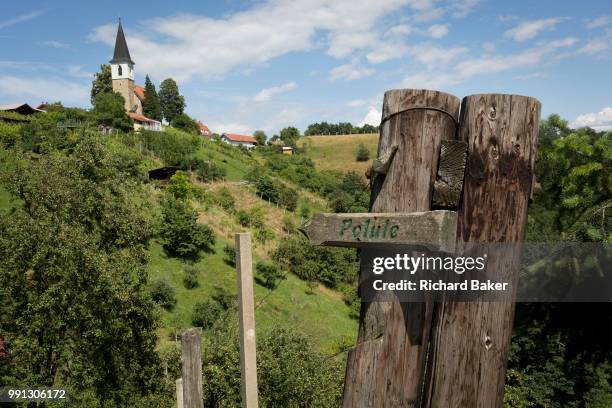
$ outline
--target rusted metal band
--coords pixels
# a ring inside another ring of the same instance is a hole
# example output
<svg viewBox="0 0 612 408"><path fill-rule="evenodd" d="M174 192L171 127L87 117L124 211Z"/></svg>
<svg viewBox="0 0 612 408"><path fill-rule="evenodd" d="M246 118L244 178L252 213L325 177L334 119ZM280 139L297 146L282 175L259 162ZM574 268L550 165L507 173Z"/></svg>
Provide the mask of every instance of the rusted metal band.
<svg viewBox="0 0 612 408"><path fill-rule="evenodd" d="M379 126L381 126L387 121L391 118L395 116L409 111L420 110L430 110L439 112L444 114L450 118L453 122L456 128L459 126L458 120L449 112L442 109L433 107L424 106L422 107L413 107L398 111L393 113L382 119L382 120Z"/></svg>

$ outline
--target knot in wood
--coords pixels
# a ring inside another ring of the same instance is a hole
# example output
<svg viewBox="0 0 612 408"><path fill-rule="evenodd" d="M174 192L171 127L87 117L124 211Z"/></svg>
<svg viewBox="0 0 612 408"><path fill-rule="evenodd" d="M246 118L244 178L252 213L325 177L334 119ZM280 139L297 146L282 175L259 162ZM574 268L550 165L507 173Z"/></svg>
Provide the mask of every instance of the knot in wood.
<svg viewBox="0 0 612 408"><path fill-rule="evenodd" d="M493 342L490 336L488 335L486 335L484 340L484 344L487 351L488 350L491 348Z"/></svg>
<svg viewBox="0 0 612 408"><path fill-rule="evenodd" d="M495 120L496 118L496 110L495 106L491 106L489 112L489 117L491 120Z"/></svg>

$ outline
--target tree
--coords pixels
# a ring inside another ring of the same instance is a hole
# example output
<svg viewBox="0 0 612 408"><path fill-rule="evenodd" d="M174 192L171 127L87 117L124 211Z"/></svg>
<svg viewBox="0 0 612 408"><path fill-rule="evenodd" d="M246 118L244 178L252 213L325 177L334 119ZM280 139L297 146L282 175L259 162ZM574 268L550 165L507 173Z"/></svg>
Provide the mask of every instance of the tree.
<svg viewBox="0 0 612 408"><path fill-rule="evenodd" d="M297 141L300 137L300 133L298 129L294 127L287 127L283 129L282 129L280 133L280 138L286 146L295 146Z"/></svg>
<svg viewBox="0 0 612 408"><path fill-rule="evenodd" d="M92 111L92 115L96 124L101 125L109 126L113 128L128 132L133 129L133 120L126 114L124 106L124 99L120 94L113 92L108 93L101 93L96 95Z"/></svg>
<svg viewBox="0 0 612 408"><path fill-rule="evenodd" d="M151 283L151 294L152 300L165 309L168 310L172 309L176 303L176 291L174 287L165 279L161 278L156 280Z"/></svg>
<svg viewBox="0 0 612 408"><path fill-rule="evenodd" d="M356 160L360 162L367 161L369 160L370 156L369 151L365 145L366 144L361 143L358 147L356 155Z"/></svg>
<svg viewBox="0 0 612 408"><path fill-rule="evenodd" d="M173 118L170 122L171 126L175 128L180 129L186 132L193 134L199 134L199 128L195 120L194 121L191 117L184 113L180 113Z"/></svg>
<svg viewBox="0 0 612 408"><path fill-rule="evenodd" d="M261 146L265 146L265 145L267 138L267 137L264 131L262 130L256 130L253 135L257 141L258 145Z"/></svg>
<svg viewBox="0 0 612 408"><path fill-rule="evenodd" d="M94 74L94 79L92 82L91 94L90 99L93 106L95 103L95 99L98 94L105 93L113 93L112 82L111 66L107 64L104 64L100 66L100 71Z"/></svg>
<svg viewBox="0 0 612 408"><path fill-rule="evenodd" d="M160 87L159 96L162 114L167 121L171 123L174 119L174 118L183 113L185 106L185 102L184 97L180 95L177 83L172 78L167 78L161 83Z"/></svg>
<svg viewBox="0 0 612 408"><path fill-rule="evenodd" d="M9 217L0 216L0 325L3 339L10 339L11 363L6 365L0 358L0 377L3 383L67 388L74 404L80 406L136 406L129 401L156 388L161 375L161 366L155 350L157 321L154 305L149 294L146 249L153 232L153 226L144 209L148 204L148 194L139 181L118 167L113 152L97 138L85 135L72 150L42 155L36 162L21 155L15 165L0 168L0 184L21 201Z"/></svg>
<svg viewBox="0 0 612 408"><path fill-rule="evenodd" d="M207 225L197 223L197 213L191 208L187 202L170 196L162 203L162 212L163 218L160 230L160 235L163 242L163 247L169 254L185 258L194 259L198 257L200 251L211 251L215 241L214 231Z"/></svg>
<svg viewBox="0 0 612 408"><path fill-rule="evenodd" d="M145 79L145 83L144 100L142 104L143 113L146 117L160 121L162 120L162 115L160 101L155 86L147 75Z"/></svg>

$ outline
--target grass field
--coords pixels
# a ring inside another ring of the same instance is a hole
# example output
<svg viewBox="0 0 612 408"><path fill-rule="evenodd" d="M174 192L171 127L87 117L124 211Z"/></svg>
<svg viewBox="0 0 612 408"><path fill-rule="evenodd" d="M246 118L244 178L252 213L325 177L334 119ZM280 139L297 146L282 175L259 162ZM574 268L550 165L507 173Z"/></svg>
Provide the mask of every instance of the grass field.
<svg viewBox="0 0 612 408"><path fill-rule="evenodd" d="M298 146L306 149L306 153L314 161L317 168L323 170L338 170L344 172L352 170L360 174L364 174L367 168L375 157L378 143L378 134L355 134L353 135L319 136L307 136L300 139ZM356 161L356 155L359 144L364 144L368 149L370 153L370 160L363 162Z"/></svg>

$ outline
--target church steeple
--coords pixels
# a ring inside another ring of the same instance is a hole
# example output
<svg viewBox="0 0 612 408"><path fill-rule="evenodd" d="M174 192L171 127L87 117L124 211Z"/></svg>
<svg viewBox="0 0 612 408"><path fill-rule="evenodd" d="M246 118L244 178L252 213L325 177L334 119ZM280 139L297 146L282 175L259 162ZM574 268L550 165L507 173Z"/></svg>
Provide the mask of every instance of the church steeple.
<svg viewBox="0 0 612 408"><path fill-rule="evenodd" d="M109 63L114 64L127 63L132 65L136 64L132 60L129 51L121 23L121 19L119 19L118 31L117 32L115 45L113 58Z"/></svg>

